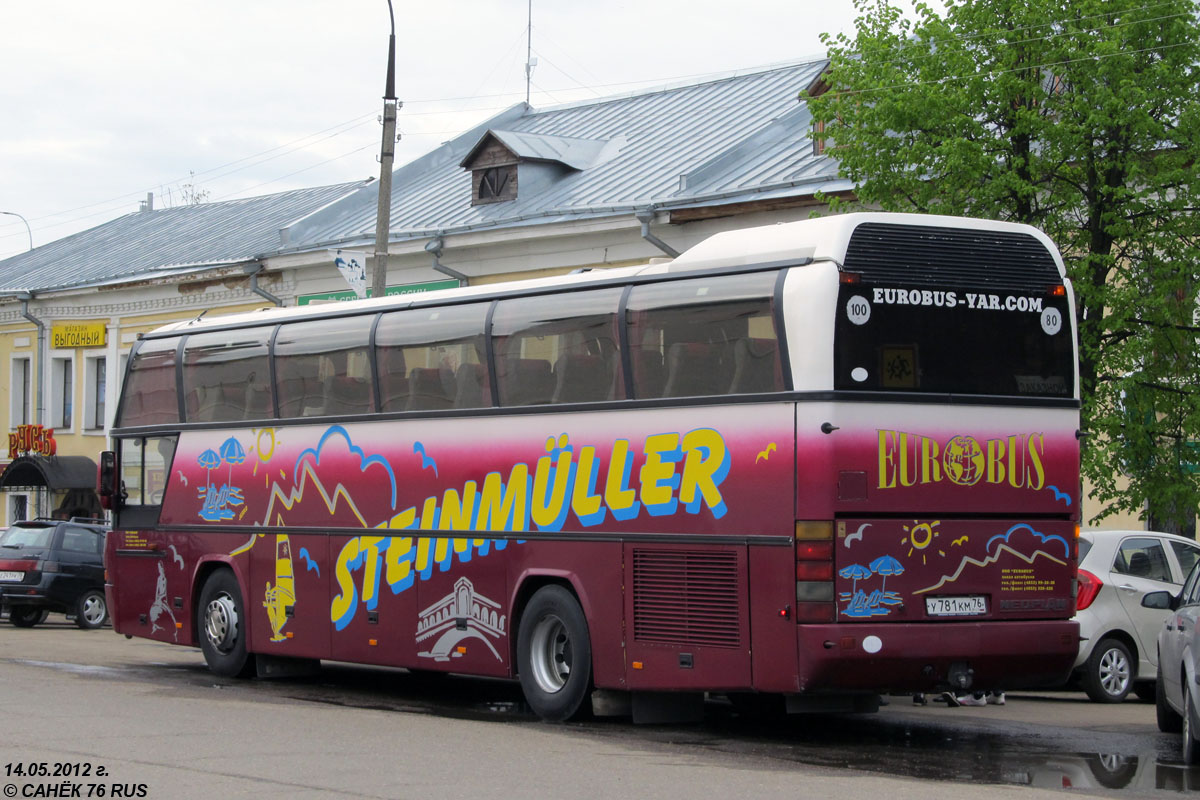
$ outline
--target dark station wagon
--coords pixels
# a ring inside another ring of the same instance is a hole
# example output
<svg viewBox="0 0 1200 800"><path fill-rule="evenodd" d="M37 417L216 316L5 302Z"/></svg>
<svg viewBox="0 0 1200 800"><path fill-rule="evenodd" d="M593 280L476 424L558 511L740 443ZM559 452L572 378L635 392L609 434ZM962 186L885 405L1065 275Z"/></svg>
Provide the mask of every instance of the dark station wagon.
<svg viewBox="0 0 1200 800"><path fill-rule="evenodd" d="M45 620L49 612L59 612L72 616L79 627L87 629L99 628L109 619L104 590L103 552L107 526L100 520L75 518L69 521L42 519L17 522L0 535L0 604L7 608L10 622L16 627L31 627Z"/></svg>

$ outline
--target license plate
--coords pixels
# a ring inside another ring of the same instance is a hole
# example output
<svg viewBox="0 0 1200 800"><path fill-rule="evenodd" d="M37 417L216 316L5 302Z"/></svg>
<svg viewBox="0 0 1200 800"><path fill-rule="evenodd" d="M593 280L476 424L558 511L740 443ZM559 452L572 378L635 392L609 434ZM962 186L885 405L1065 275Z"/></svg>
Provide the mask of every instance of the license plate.
<svg viewBox="0 0 1200 800"><path fill-rule="evenodd" d="M21 582L24 578L24 572L14 571L0 571L0 582Z"/></svg>
<svg viewBox="0 0 1200 800"><path fill-rule="evenodd" d="M925 599L927 616L966 616L987 614L986 598L982 596L945 596L943 597L929 597Z"/></svg>

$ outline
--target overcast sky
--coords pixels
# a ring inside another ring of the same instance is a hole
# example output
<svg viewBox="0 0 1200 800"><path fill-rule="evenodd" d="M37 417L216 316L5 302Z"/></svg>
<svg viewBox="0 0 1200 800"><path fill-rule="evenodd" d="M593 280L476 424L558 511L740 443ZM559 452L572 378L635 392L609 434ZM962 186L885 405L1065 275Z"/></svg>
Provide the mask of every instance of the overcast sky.
<svg viewBox="0 0 1200 800"><path fill-rule="evenodd" d="M387 0L0 0L0 209L26 217L36 247L134 211L151 191L157 207L183 204L190 186L210 202L377 176L389 21ZM846 0L533 0L533 106L543 107L822 55L820 32L851 31L855 9ZM397 164L402 164L525 97L527 0L394 0L397 37L397 94L401 102ZM0 259L28 249L27 228L17 217L0 215Z"/></svg>

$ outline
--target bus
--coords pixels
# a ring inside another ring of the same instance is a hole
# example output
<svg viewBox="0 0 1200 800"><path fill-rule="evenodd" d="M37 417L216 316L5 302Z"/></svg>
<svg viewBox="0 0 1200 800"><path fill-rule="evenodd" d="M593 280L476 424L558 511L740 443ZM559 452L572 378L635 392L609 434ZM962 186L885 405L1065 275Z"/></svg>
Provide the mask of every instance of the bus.
<svg viewBox="0 0 1200 800"><path fill-rule="evenodd" d="M695 717L708 695L779 704L790 712L875 710L886 693L1013 688L1060 681L1070 670L1080 642L1074 615L1079 511L1079 394L1074 299L1060 256L1046 235L1026 225L938 216L858 212L715 234L673 260L508 283L182 321L141 336L131 352L98 488L114 519L106 551L107 597L117 633L200 647L211 670L223 676L268 675L329 660L518 680L531 710L551 721L602 709L644 720Z"/></svg>

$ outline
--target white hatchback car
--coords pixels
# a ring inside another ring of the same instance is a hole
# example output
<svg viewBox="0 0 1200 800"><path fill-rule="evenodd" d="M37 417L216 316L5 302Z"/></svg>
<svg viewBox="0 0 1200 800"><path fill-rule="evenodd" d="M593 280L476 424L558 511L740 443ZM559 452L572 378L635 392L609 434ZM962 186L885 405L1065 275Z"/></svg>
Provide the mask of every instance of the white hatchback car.
<svg viewBox="0 0 1200 800"><path fill-rule="evenodd" d="M1079 542L1079 579L1076 620L1080 623L1081 644L1073 672L1090 698L1097 702L1121 702L1132 689L1140 699L1153 700L1157 664L1157 638L1168 612L1141 606L1142 597L1157 590L1177 594L1187 574L1200 558L1200 543L1184 537L1152 531L1098 530L1081 531Z"/></svg>

